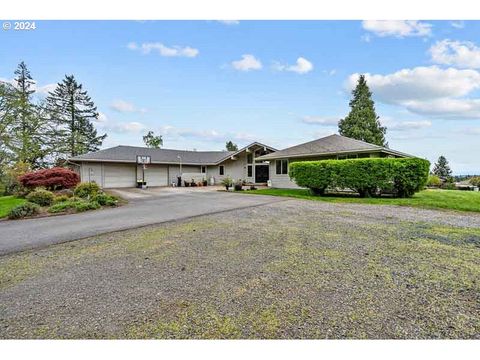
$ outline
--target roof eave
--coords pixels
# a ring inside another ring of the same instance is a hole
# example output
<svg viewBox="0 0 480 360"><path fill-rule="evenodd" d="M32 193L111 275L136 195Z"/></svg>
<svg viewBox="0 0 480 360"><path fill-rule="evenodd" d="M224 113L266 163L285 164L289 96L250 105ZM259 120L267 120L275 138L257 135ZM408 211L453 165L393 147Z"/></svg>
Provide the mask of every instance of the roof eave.
<svg viewBox="0 0 480 360"><path fill-rule="evenodd" d="M256 159L259 160L269 160L291 158L313 157L320 156L325 156L341 154L356 153L381 152L383 152L395 155L406 157L415 157L411 155L393 150L386 148L379 147L377 148L366 149L354 150L347 150L330 152L314 153L307 153L291 155L283 155L275 153L262 156Z"/></svg>

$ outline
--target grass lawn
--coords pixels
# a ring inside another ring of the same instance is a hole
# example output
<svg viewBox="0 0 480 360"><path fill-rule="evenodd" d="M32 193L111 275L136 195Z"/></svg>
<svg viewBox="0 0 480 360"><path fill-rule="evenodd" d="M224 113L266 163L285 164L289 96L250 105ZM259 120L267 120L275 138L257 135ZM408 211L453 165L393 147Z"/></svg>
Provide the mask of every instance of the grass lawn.
<svg viewBox="0 0 480 360"><path fill-rule="evenodd" d="M4 197L0 197L0 218L3 218L7 216L9 211L14 207L23 203L26 201L25 199L17 198L13 196L2 196Z"/></svg>
<svg viewBox="0 0 480 360"><path fill-rule="evenodd" d="M480 212L480 192L463 191L453 190L428 190L422 191L416 194L411 198L363 198L353 195L343 195L315 196L311 194L309 190L301 189L261 189L259 190L249 191L244 193L250 194L271 195L330 202L354 203L384 205L395 205L437 209L445 209L463 211Z"/></svg>

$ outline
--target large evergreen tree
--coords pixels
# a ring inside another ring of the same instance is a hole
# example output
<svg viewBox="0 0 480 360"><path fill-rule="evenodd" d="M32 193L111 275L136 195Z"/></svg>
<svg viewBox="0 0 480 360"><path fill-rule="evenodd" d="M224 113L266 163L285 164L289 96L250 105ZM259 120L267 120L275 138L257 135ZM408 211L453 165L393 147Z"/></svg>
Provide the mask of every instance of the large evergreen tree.
<svg viewBox="0 0 480 360"><path fill-rule="evenodd" d="M450 178L452 173L451 168L450 170L449 164L446 158L442 155L438 159L436 163L434 164L433 173L434 174L441 178L446 179Z"/></svg>
<svg viewBox="0 0 480 360"><path fill-rule="evenodd" d="M14 116L15 90L12 85L0 81L0 169L8 162L13 155L10 148L13 137L12 130L15 118Z"/></svg>
<svg viewBox="0 0 480 360"><path fill-rule="evenodd" d="M353 97L350 102L349 105L351 109L349 114L345 118L340 120L338 125L340 135L364 141L373 144L381 146L388 146L385 139L386 127L381 126L381 124L375 110L375 105L364 75L360 75L356 87L352 92Z"/></svg>
<svg viewBox="0 0 480 360"><path fill-rule="evenodd" d="M57 156L63 159L98 150L106 137L106 134L98 135L92 121L97 120L99 115L96 107L88 94L76 80L73 75L66 76L63 81L59 83L54 91L50 92L46 100L48 113L55 126L54 134L53 135Z"/></svg>
<svg viewBox="0 0 480 360"><path fill-rule="evenodd" d="M15 161L28 163L34 168L42 165L47 150L44 145L45 141L45 121L40 114L40 108L32 101L32 96L35 92L34 87L35 83L25 63L21 62L15 72L14 85L15 90L14 96L10 98L11 104L13 111L12 137L9 146L13 153Z"/></svg>
<svg viewBox="0 0 480 360"><path fill-rule="evenodd" d="M234 143L232 141L228 141L227 143L226 141L226 150L229 151L238 151L238 146Z"/></svg>

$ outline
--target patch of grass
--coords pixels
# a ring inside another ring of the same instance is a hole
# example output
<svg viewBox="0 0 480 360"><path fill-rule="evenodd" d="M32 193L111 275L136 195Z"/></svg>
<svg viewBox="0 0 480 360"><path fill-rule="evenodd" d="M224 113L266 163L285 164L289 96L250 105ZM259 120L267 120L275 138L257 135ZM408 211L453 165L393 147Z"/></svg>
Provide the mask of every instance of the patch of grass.
<svg viewBox="0 0 480 360"><path fill-rule="evenodd" d="M11 337L124 338L199 339L278 338L316 339L333 338L478 338L480 323L478 308L480 289L480 249L473 240L480 235L480 229L442 226L435 224L395 221L384 223L351 216L339 217L335 211L318 213L295 201L257 209L239 210L232 216L218 215L109 234L0 258L0 286L9 287L2 299L10 315L15 302L7 295L17 292L20 297L34 296L41 301L7 319L8 327L0 327L0 335ZM67 285L88 278L88 285L80 290L85 303L79 305L75 300L80 291L74 286ZM54 298L49 287L64 286L65 299ZM23 311L33 314L43 321L37 325ZM43 282L51 276L56 276L55 281Z"/></svg>
<svg viewBox="0 0 480 360"><path fill-rule="evenodd" d="M306 189L261 189L247 192L249 194L268 195L289 197L296 198L329 202L348 203L370 204L379 205L392 205L407 206L434 209L444 209L461 211L480 212L480 192L476 192L455 190L425 190L415 194L412 198L393 198L389 197L373 198L361 198L355 195L343 194L336 195L318 196L312 195L310 191Z"/></svg>
<svg viewBox="0 0 480 360"><path fill-rule="evenodd" d="M0 197L0 218L2 218L6 217L11 209L17 206L26 202L26 200L21 198L18 198L14 196L2 196L4 197Z"/></svg>

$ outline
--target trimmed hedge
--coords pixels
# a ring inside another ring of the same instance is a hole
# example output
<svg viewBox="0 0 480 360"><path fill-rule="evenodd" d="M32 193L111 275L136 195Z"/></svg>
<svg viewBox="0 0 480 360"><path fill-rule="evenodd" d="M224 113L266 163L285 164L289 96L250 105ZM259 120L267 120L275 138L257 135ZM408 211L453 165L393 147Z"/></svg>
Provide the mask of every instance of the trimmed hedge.
<svg viewBox="0 0 480 360"><path fill-rule="evenodd" d="M54 190L68 188L72 188L76 186L80 181L79 175L73 171L65 168L56 167L49 169L44 169L32 172L27 173L24 175L19 177L19 180L23 186L28 187L26 188L44 187L50 190Z"/></svg>
<svg viewBox="0 0 480 360"><path fill-rule="evenodd" d="M364 159L338 160L308 161L292 162L289 167L289 175L299 186L311 189L314 194L323 195L327 189L337 188L354 190L362 197L378 195L383 192L392 193L399 197L410 197L416 192L424 188L428 179L430 163L426 160L417 158L366 158Z"/></svg>

